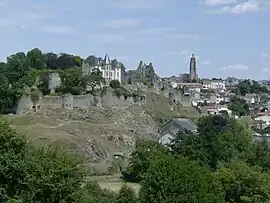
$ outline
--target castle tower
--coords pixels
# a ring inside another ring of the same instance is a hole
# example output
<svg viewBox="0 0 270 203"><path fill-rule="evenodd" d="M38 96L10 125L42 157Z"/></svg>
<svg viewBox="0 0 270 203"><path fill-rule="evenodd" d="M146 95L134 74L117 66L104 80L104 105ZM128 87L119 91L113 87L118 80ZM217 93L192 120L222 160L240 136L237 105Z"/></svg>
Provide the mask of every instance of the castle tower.
<svg viewBox="0 0 270 203"><path fill-rule="evenodd" d="M111 61L107 53L106 54L104 58L104 62L105 74L105 78L108 78L108 81L110 81L112 77L112 72L111 68L112 69L111 65Z"/></svg>
<svg viewBox="0 0 270 203"><path fill-rule="evenodd" d="M190 79L193 80L197 80L198 78L196 70L196 57L195 59L194 53L193 53L190 59Z"/></svg>

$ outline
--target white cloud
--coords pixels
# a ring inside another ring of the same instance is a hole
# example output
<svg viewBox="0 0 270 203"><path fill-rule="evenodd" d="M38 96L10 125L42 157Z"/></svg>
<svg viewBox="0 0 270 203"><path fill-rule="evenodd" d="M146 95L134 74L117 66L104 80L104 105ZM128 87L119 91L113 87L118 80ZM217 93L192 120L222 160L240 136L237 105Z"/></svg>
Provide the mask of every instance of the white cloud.
<svg viewBox="0 0 270 203"><path fill-rule="evenodd" d="M262 73L269 73L270 71L268 68L264 68L262 71Z"/></svg>
<svg viewBox="0 0 270 203"><path fill-rule="evenodd" d="M265 52L263 52L262 54L261 52L261 57L264 58L270 58L270 54Z"/></svg>
<svg viewBox="0 0 270 203"><path fill-rule="evenodd" d="M203 0L203 2L205 5L216 6L228 4L237 3L237 0Z"/></svg>
<svg viewBox="0 0 270 203"><path fill-rule="evenodd" d="M141 22L137 19L118 19L116 20L112 20L107 22L103 24L103 26L115 28L127 27L131 27L139 24Z"/></svg>
<svg viewBox="0 0 270 203"><path fill-rule="evenodd" d="M43 32L44 32L56 34L72 34L77 33L77 31L71 27L67 26L57 25L58 26L54 25L47 25L49 26L44 26L36 29Z"/></svg>
<svg viewBox="0 0 270 203"><path fill-rule="evenodd" d="M22 26L26 27L34 27L41 24L45 21L52 19L55 17L51 11L50 9L46 9L43 7L39 7L36 5L35 7L30 5L24 4L18 1L3 1L5 2L0 1L0 10L1 16L0 23L0 27L13 28L21 28Z"/></svg>
<svg viewBox="0 0 270 203"><path fill-rule="evenodd" d="M246 0L229 6L225 6L215 9L209 11L209 13L220 14L226 13L241 14L252 12L257 12L261 10L268 9L270 8L270 1L268 0Z"/></svg>
<svg viewBox="0 0 270 203"><path fill-rule="evenodd" d="M229 65L225 67L221 68L221 70L226 71L245 71L249 69L249 67L245 65L241 64L236 64L238 65Z"/></svg>
<svg viewBox="0 0 270 203"><path fill-rule="evenodd" d="M200 64L203 65L208 65L213 63L210 61L201 61Z"/></svg>

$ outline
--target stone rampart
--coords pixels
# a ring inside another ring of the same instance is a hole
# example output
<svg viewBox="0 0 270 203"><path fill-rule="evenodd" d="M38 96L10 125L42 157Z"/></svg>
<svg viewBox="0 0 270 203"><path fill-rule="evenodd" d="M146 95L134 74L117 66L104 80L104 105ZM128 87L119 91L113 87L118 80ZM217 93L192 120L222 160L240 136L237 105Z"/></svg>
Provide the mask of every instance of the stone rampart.
<svg viewBox="0 0 270 203"><path fill-rule="evenodd" d="M36 111L40 109L73 109L78 108L85 109L93 107L97 107L110 108L120 106L131 105L137 103L142 103L142 100L134 101L133 97L126 98L123 96L117 97L111 92L107 92L102 95L95 96L91 94L81 95L74 95L68 94L61 96L43 96L34 104L31 100L30 96L25 95L19 100L17 105L16 114L21 114L19 115L25 114Z"/></svg>

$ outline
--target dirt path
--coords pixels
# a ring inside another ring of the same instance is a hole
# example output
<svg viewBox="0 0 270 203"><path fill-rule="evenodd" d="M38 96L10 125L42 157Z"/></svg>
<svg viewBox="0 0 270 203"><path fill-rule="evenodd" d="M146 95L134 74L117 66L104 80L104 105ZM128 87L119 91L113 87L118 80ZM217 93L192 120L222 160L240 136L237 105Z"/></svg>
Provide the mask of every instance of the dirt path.
<svg viewBox="0 0 270 203"><path fill-rule="evenodd" d="M44 125L39 123L37 124L30 125L29 127L39 127L44 128L55 129L61 127L65 125L68 125L74 123L87 124L93 126L93 125L96 126L114 126L114 124L100 124L92 123L81 121L77 121L71 120L73 121L66 121L61 123L57 125L52 126L50 125ZM15 125L11 125L11 127L20 127L16 125Z"/></svg>

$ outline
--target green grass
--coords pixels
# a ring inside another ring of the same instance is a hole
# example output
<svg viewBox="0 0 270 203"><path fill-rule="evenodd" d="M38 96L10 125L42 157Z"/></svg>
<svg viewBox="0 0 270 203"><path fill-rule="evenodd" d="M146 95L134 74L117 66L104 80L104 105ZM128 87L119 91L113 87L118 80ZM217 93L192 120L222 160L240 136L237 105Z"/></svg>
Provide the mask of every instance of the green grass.
<svg viewBox="0 0 270 203"><path fill-rule="evenodd" d="M192 118L196 118L200 117L200 115L198 111L194 108L190 107L183 107L180 105L173 104L170 100L170 99L152 93L148 93L147 98L145 109L148 114L152 116L154 120L158 123L159 126L163 124L167 121L172 118L181 117Z"/></svg>
<svg viewBox="0 0 270 203"><path fill-rule="evenodd" d="M106 189L111 190L115 192L118 192L124 184L131 188L138 194L140 189L140 184L136 183L127 183L121 180L119 176L119 174L117 174L113 176L91 176L86 179L91 180L97 181L97 182L100 186L102 189Z"/></svg>

